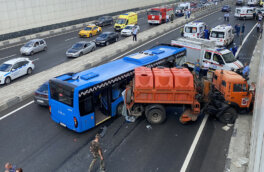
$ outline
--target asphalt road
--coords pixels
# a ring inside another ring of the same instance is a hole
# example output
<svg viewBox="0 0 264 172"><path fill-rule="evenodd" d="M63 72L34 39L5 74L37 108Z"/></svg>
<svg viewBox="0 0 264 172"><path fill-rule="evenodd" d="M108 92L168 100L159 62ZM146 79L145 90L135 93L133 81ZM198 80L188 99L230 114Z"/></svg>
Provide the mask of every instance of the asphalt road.
<svg viewBox="0 0 264 172"><path fill-rule="evenodd" d="M66 52L74 43L85 40L86 41L90 41L95 40L98 35L94 36L90 38L79 38L78 34L79 30L74 30L76 31L73 31L62 34L48 38L45 39L48 46L48 50L46 52L42 52L35 54L32 56L25 56L33 60L36 67L33 73L37 73L43 71L67 61L71 60L73 58L67 58L65 54ZM18 45L20 46L15 46L13 47L0 49L0 63L4 63L3 62L13 58L21 56L19 50L22 45ZM144 31L152 27L156 27L154 25L150 25L146 22L147 20L147 15L144 11L144 13L140 13L138 16L138 24L140 27L140 32ZM113 25L107 25L109 26L102 27L102 31L104 32L109 31L114 31ZM125 38L127 38L120 35L120 39L118 40L121 40ZM103 47L97 47L97 51L101 51L99 50Z"/></svg>
<svg viewBox="0 0 264 172"><path fill-rule="evenodd" d="M203 118L202 115L197 122L187 125L182 125L177 121L182 107L167 109L168 119L164 124L151 126L151 129L147 129L148 124L144 118L139 119L136 123L126 123L122 117L109 120L100 126L81 134L74 133L56 124L51 120L47 109L33 103L28 106L19 110L7 118L0 120L0 166L3 167L5 162L9 161L29 172L66 171L87 171L91 158L89 151L89 144L96 132L102 132L101 127L106 127L107 129L102 141L103 148L106 162L107 171L112 172L152 172L156 171L167 172L178 172L180 170ZM217 172L222 172L224 168L225 158L232 130L227 131L223 131L219 122L209 118L202 133L187 169L190 172L208 172L212 171ZM76 36L77 32L61 36L60 41L56 38L47 39L49 46L59 44L54 55L51 48L46 52L37 54L40 60L36 61L36 65L40 65L39 70L51 65L59 63L68 59L64 55L66 48L81 38L71 39L72 42L62 41ZM250 60L256 41L254 37L255 32L252 32L239 54L243 62ZM153 46L157 43L169 43L171 39L179 37L179 29L158 39L145 44L141 47L129 53L141 51L149 48ZM200 20L212 27L224 23L223 18L223 13L217 12ZM27 100L8 110L0 112L0 117L12 111L32 100ZM244 22L246 23L246 35L255 24L255 21L249 20ZM233 26L237 23L244 23L231 17L230 22ZM5 55L19 52L13 49ZM238 38L234 41L238 43Z"/></svg>

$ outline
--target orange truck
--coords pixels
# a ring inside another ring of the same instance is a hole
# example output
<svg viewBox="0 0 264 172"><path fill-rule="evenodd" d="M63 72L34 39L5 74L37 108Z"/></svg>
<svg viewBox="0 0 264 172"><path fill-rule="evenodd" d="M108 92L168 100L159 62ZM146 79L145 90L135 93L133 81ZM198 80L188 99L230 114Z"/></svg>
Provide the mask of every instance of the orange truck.
<svg viewBox="0 0 264 172"><path fill-rule="evenodd" d="M212 80L206 79L199 80L186 68L166 68L162 67L153 69L144 67L135 68L135 75L133 81L126 89L124 98L128 116L138 117L144 115L149 122L153 124L158 124L164 122L166 118L166 106L171 105L185 105L185 111L180 115L180 123L186 123L190 121L196 121L201 111L210 115L213 115L223 123L234 123L237 116L237 111L244 109L249 109L254 99L253 92L249 91L249 86L244 78L240 75L234 72L230 71L217 70L213 72Z"/></svg>

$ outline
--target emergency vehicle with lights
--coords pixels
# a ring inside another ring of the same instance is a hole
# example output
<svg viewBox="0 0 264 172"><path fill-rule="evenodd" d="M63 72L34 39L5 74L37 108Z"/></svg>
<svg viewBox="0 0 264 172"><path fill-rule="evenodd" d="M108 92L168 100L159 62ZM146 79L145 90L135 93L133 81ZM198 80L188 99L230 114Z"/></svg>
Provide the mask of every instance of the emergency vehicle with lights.
<svg viewBox="0 0 264 172"><path fill-rule="evenodd" d="M213 41L215 41L216 46L227 46L231 43L232 43L234 39L233 28L231 25L219 25L217 26L213 28L212 28L209 39Z"/></svg>
<svg viewBox="0 0 264 172"><path fill-rule="evenodd" d="M150 12L149 10L148 13L148 23L151 24L161 24L166 22L166 15L169 15L171 17L173 14L174 16L173 12L173 8L169 7L164 7L166 8L151 8Z"/></svg>
<svg viewBox="0 0 264 172"><path fill-rule="evenodd" d="M235 10L235 12L234 16L239 19L253 19L253 13L254 13L256 9L253 7L237 7Z"/></svg>
<svg viewBox="0 0 264 172"><path fill-rule="evenodd" d="M184 29L184 37L191 38L203 38L204 34L204 31L206 27L206 24L203 22L197 21L193 21L195 22L191 22L187 24L185 24Z"/></svg>
<svg viewBox="0 0 264 172"><path fill-rule="evenodd" d="M243 65L240 61L236 59L231 51L225 48L222 48L216 47L215 42L210 40L200 39L180 38L177 40L173 40L171 41L171 45L185 47L186 49L186 56L181 58L176 59L178 60L177 64L179 65L183 65L190 68L194 68L194 64L199 58L201 66L203 66L203 63L206 61L210 64L209 69L214 70L222 70L220 69L229 70L235 70L242 69Z"/></svg>

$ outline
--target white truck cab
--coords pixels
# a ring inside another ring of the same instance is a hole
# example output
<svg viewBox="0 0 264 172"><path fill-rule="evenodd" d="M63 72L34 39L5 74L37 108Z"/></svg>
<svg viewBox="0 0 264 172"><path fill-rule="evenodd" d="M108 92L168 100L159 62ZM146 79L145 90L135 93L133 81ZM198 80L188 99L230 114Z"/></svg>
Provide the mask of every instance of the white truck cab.
<svg viewBox="0 0 264 172"><path fill-rule="evenodd" d="M182 57L178 59L177 58L176 64L179 65L187 66L191 68L194 68L194 63L199 59L202 66L205 61L206 61L210 64L209 69L212 70L237 70L243 68L243 64L238 60L236 59L231 51L227 49L223 48L216 47L214 41L201 39L180 38L177 40L172 40L170 45L174 46L185 47L186 49L186 57Z"/></svg>
<svg viewBox="0 0 264 172"><path fill-rule="evenodd" d="M237 7L235 10L235 14L234 16L239 19L253 19L253 13L254 13L256 9L253 7L248 7L244 6L246 7Z"/></svg>
<svg viewBox="0 0 264 172"><path fill-rule="evenodd" d="M191 22L187 24L185 24L184 29L184 37L191 38L203 38L204 34L204 31L206 27L206 24L203 22L197 21L193 21L195 22Z"/></svg>
<svg viewBox="0 0 264 172"><path fill-rule="evenodd" d="M224 25L219 25L213 28L212 28L209 39L215 42L216 46L227 46L231 43L232 43L234 39L233 28L231 25L227 25L223 24Z"/></svg>

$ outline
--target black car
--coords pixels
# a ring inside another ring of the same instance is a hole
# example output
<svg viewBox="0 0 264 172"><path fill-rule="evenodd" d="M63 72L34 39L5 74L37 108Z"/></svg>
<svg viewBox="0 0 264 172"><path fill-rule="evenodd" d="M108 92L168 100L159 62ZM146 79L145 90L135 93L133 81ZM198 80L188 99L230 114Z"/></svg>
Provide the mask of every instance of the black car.
<svg viewBox="0 0 264 172"><path fill-rule="evenodd" d="M104 32L102 33L97 37L95 41L96 45L104 45L106 46L110 44L110 43L117 42L119 37L118 33L112 32Z"/></svg>
<svg viewBox="0 0 264 172"><path fill-rule="evenodd" d="M103 16L101 17L97 20L95 21L95 25L102 27L102 26L111 25L114 23L113 18L110 16Z"/></svg>
<svg viewBox="0 0 264 172"><path fill-rule="evenodd" d="M46 82L38 88L35 92L34 99L35 103L36 103L43 106L47 106L49 105L48 94L48 82Z"/></svg>
<svg viewBox="0 0 264 172"><path fill-rule="evenodd" d="M241 6L243 5L243 0L237 0L236 3L236 5Z"/></svg>
<svg viewBox="0 0 264 172"><path fill-rule="evenodd" d="M222 12L230 12L231 11L231 7L228 5L224 5L222 8Z"/></svg>

